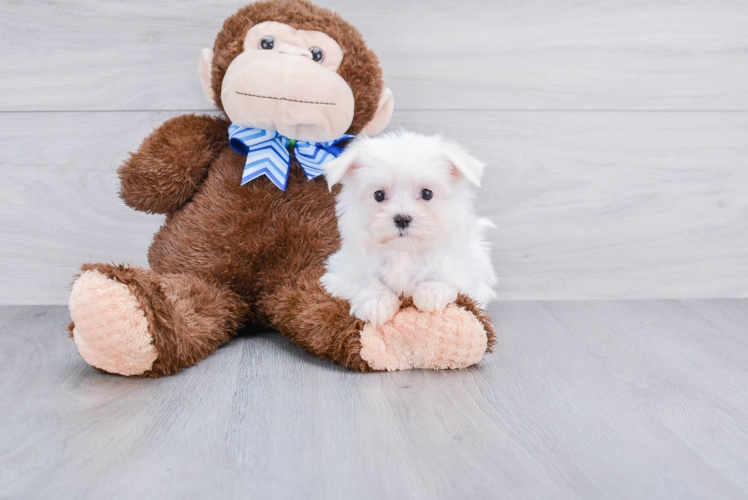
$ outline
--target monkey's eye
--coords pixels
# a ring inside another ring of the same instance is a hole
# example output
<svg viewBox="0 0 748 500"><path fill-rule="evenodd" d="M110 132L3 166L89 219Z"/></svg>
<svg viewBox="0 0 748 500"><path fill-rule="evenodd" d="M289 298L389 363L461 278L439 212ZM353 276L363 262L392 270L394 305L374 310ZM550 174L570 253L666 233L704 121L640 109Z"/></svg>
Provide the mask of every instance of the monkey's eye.
<svg viewBox="0 0 748 500"><path fill-rule="evenodd" d="M385 200L386 198L386 194L384 191L380 190L379 190L374 193L374 197L377 202L381 202Z"/></svg>
<svg viewBox="0 0 748 500"><path fill-rule="evenodd" d="M275 41L273 37L268 36L263 38L260 42L260 48L264 50L270 50L274 48L274 43Z"/></svg>
<svg viewBox="0 0 748 500"><path fill-rule="evenodd" d="M423 189L421 192L421 197L422 199L427 201L431 199L433 197L433 193L431 190L427 189Z"/></svg>
<svg viewBox="0 0 748 500"><path fill-rule="evenodd" d="M324 53L321 49L317 47L312 47L310 51L312 55L312 59L316 62L322 62L324 59Z"/></svg>

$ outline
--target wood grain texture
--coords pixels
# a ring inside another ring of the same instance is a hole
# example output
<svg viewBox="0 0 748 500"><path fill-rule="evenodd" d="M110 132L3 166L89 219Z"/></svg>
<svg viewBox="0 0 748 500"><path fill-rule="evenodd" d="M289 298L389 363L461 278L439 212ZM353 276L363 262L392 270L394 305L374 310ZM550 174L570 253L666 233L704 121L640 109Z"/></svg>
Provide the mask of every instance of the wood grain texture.
<svg viewBox="0 0 748 500"><path fill-rule="evenodd" d="M664 113L397 111L392 124L428 133L444 132L489 165L478 199L478 209L498 225L491 233L494 261L500 279L497 289L503 300L538 299L748 297L748 134L748 113ZM4 178L0 193L0 303L23 304L58 304L67 302L71 277L84 261L145 263L146 250L163 217L143 215L126 207L117 196L118 183L114 169L151 129L178 112L85 113L0 113L0 168Z"/></svg>
<svg viewBox="0 0 748 500"><path fill-rule="evenodd" d="M742 0L640 0L633 2L583 0L574 2L490 0L461 1L441 0L354 2L346 0L319 0L320 4L333 8L360 29L383 63L387 84L393 89L398 109L660 109L748 110L748 28L748 3ZM114 2L33 0L4 2L0 26L4 52L0 60L0 111L212 109L202 95L196 74L200 49L210 47L225 18L246 2L242 0L217 2L132 0Z"/></svg>
<svg viewBox="0 0 748 500"><path fill-rule="evenodd" d="M748 493L748 347L745 331L748 300L714 300L710 301L502 302L491 308L501 336L495 353L471 369L455 371L416 371L364 375L343 370L304 353L274 332L236 339L199 364L175 376L153 380L132 380L98 373L86 365L62 331L69 315L64 307L0 307L0 498L311 498L379 498L448 499L458 498L695 499L744 499Z"/></svg>

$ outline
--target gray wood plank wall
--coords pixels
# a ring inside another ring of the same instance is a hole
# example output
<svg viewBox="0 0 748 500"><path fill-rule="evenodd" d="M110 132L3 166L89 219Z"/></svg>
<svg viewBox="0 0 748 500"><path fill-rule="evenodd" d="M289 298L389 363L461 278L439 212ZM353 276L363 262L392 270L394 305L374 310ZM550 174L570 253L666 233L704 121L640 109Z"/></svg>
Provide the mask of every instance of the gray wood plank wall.
<svg viewBox="0 0 748 500"><path fill-rule="evenodd" d="M492 236L500 299L538 299L748 297L748 3L742 0L543 1L330 1L318 2L336 10L356 26L379 55L398 108L391 124L456 139L489 165L478 207L498 225ZM0 218L0 304L65 304L72 275L83 261L145 262L146 249L162 218L130 211L117 197L116 167L155 125L182 112L214 110L202 95L196 72L199 49L210 46L224 19L245 2L51 1L3 3L0 19Z"/></svg>

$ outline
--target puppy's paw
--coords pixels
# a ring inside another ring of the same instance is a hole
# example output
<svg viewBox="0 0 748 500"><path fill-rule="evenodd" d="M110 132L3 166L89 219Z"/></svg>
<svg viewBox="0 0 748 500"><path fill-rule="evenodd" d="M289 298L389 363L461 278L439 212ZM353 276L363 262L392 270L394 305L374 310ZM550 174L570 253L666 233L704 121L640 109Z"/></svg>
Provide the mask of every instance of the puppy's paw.
<svg viewBox="0 0 748 500"><path fill-rule="evenodd" d="M400 308L400 300L394 293L388 290L381 291L368 291L356 297L351 303L351 315L370 323L375 326L381 325L391 320Z"/></svg>
<svg viewBox="0 0 748 500"><path fill-rule="evenodd" d="M453 285L445 282L437 281L428 281L417 286L413 294L413 302L418 309L425 312L429 312L437 310L442 310L449 304L455 301L458 295L458 289Z"/></svg>

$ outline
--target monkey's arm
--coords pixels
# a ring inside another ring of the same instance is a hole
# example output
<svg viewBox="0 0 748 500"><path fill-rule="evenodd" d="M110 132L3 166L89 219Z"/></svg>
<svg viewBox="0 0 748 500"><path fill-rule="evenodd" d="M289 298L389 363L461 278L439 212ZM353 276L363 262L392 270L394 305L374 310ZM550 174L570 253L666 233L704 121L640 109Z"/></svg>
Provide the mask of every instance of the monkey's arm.
<svg viewBox="0 0 748 500"><path fill-rule="evenodd" d="M164 123L145 139L137 151L130 154L130 158L124 162L118 171L121 183L120 195L127 205L138 210L153 213L167 213L176 210L189 200L206 175L212 161L227 143L229 122L225 118L190 114L173 118Z"/></svg>

